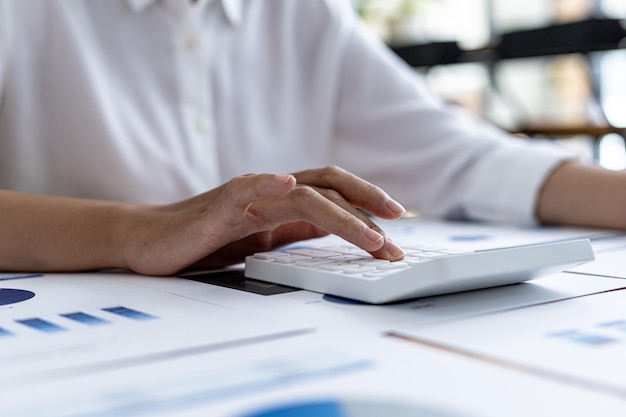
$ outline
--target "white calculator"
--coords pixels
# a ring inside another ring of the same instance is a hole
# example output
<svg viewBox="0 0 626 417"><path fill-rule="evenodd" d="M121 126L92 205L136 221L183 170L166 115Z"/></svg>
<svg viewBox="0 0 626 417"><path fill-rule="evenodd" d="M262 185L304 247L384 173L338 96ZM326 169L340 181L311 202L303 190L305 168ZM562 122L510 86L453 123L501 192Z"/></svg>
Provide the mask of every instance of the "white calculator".
<svg viewBox="0 0 626 417"><path fill-rule="evenodd" d="M514 284L564 271L595 259L589 239L576 240L467 252L435 247L405 246L406 257L401 261L393 262L377 259L355 246L347 245L305 248L299 247L277 251L258 253L247 257L245 263L245 277L375 304L379 304L415 298Z"/></svg>

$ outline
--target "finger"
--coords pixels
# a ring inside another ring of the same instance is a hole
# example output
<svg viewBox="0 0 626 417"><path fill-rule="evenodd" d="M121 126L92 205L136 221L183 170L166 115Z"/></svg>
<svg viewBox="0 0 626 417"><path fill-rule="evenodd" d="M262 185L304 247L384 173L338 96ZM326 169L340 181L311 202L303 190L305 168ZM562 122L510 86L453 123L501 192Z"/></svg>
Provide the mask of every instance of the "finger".
<svg viewBox="0 0 626 417"><path fill-rule="evenodd" d="M317 191L326 198L331 201L362 221L369 227L384 237L385 241L381 249L369 252L377 258L393 260L399 260L403 258L405 254L403 250L387 237L386 233L369 217L349 203L344 199L334 190L318 189Z"/></svg>
<svg viewBox="0 0 626 417"><path fill-rule="evenodd" d="M394 251L394 246L388 244L384 236L360 218L342 207L343 203L337 204L331 201L311 187L297 187L284 197L278 198L269 198L250 205L249 211L262 219L262 221L268 228L291 222L302 221L310 223L329 233L334 234L367 251L376 253L380 257L393 260L403 257L403 252Z"/></svg>
<svg viewBox="0 0 626 417"><path fill-rule="evenodd" d="M386 259L392 261L396 261L404 259L405 254L404 250L387 237L385 237L385 242L381 249L374 251L369 251L370 254L376 258L382 259Z"/></svg>
<svg viewBox="0 0 626 417"><path fill-rule="evenodd" d="M292 222L279 226L271 231L271 241L272 247L270 250L295 242L311 239L324 237L328 235L328 232L308 222L299 221L297 222Z"/></svg>
<svg viewBox="0 0 626 417"><path fill-rule="evenodd" d="M406 211L403 206L393 199L386 193L378 187L341 168L334 166L304 171L294 174L300 184L306 184L324 188L333 189L342 194L344 198L356 207L362 208L376 216L387 219L394 219L403 215Z"/></svg>

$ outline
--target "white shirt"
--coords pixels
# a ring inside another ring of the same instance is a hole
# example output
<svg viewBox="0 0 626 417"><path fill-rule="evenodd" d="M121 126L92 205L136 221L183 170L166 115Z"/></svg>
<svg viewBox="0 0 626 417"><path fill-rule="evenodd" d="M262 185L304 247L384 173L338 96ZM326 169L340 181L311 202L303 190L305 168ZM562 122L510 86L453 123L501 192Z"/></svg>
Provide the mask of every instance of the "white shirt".
<svg viewBox="0 0 626 417"><path fill-rule="evenodd" d="M554 147L513 138L448 108L429 93L422 80L364 28L346 4L336 0L211 0L191 4L190 0L0 0L0 188L31 192L156 204L176 201L206 191L241 173L290 172L332 164L339 165L382 187L404 205L428 215L532 224L536 197L547 174L569 154Z"/></svg>

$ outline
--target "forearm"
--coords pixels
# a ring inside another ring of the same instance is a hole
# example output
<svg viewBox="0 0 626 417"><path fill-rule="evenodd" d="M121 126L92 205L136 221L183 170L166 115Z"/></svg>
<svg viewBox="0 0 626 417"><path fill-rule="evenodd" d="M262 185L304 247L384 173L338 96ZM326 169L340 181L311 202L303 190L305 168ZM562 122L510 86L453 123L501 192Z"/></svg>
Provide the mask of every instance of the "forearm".
<svg viewBox="0 0 626 417"><path fill-rule="evenodd" d="M546 182L540 195L537 206L537 216L542 223L549 224L626 229L626 172L610 171L576 162L569 162L562 165L553 172Z"/></svg>
<svg viewBox="0 0 626 417"><path fill-rule="evenodd" d="M73 271L125 267L122 253L122 247L125 231L131 224L133 211L132 206L110 202L45 196L6 191L0 191L0 270L9 271Z"/></svg>

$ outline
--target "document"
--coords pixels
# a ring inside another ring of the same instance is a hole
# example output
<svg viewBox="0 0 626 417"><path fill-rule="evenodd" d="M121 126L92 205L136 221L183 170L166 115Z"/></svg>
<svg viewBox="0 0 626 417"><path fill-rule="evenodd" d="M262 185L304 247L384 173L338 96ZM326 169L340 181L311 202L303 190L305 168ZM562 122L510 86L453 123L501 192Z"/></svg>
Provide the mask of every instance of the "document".
<svg viewBox="0 0 626 417"><path fill-rule="evenodd" d="M583 274L587 274L626 279L626 265L625 261L626 247L626 243L625 241L622 247L613 247L602 250L595 250L596 260L592 262L575 268L570 271Z"/></svg>
<svg viewBox="0 0 626 417"><path fill-rule="evenodd" d="M527 308L523 308L428 326L412 326L400 327L390 333L394 336L420 344L495 365L528 373L570 385L577 386L622 399L626 411L626 362L624 358L626 351L626 290L617 290L591 296L571 299Z"/></svg>
<svg viewBox="0 0 626 417"><path fill-rule="evenodd" d="M78 375L87 375L124 367L136 363L150 363L170 357L178 357L247 343L252 344L268 338L286 338L312 330L304 319L290 320L264 315L263 311L256 311L254 315L207 303L157 289L143 287L117 280L118 273L88 274L47 274L42 276L0 281L0 390L24 385L29 386L37 381L48 380L54 381Z"/></svg>
<svg viewBox="0 0 626 417"><path fill-rule="evenodd" d="M431 417L515 417L565 415L569 417L588 417L595 414L604 417L622 417L624 402L619 399L443 352L375 335L360 337L314 332L287 339L271 340L255 345L234 346L230 349L200 352L195 355L167 358L150 363L137 363L89 376L79 375L54 383L40 383L1 392L3 415L14 417L146 417L252 417L268 409L311 404L322 401L349 407L368 404L369 411L380 411L375 416L405 417L397 411L413 410L409 417L424 415Z"/></svg>
<svg viewBox="0 0 626 417"><path fill-rule="evenodd" d="M559 227L538 227L529 226L521 227L505 225L485 224L474 222L461 222L441 221L418 218L409 218L392 221L374 219L394 241L402 245L419 244L457 249L475 250L482 250L579 239L590 239L595 248L611 247L614 240L620 239L620 245L626 245L626 236L623 232L600 229Z"/></svg>

